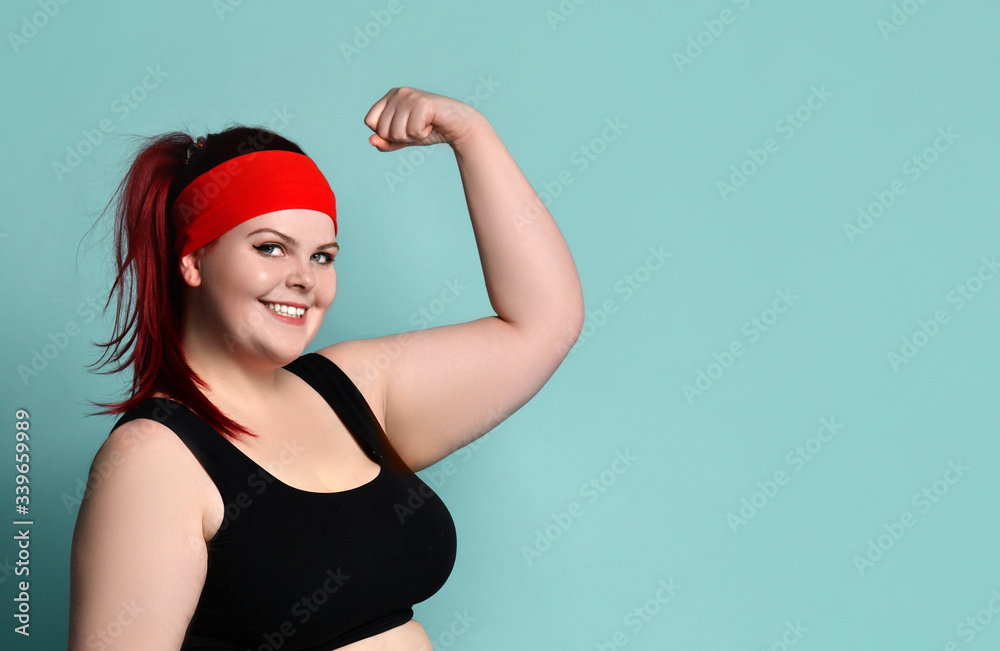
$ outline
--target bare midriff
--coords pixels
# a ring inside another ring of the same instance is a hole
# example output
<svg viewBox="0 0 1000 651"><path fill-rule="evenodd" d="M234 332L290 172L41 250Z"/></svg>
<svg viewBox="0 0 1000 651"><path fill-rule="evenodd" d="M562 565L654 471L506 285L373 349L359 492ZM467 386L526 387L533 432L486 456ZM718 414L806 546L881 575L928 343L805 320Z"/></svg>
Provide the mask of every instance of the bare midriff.
<svg viewBox="0 0 1000 651"><path fill-rule="evenodd" d="M415 620L411 619L406 623L376 635L339 648L336 651L433 651L429 637L421 625Z"/></svg>

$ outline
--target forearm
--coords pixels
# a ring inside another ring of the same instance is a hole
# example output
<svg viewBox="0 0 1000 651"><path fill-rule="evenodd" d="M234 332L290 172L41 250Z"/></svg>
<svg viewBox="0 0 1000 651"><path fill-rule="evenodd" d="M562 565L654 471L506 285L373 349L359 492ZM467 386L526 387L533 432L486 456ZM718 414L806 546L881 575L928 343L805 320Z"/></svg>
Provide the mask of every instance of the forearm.
<svg viewBox="0 0 1000 651"><path fill-rule="evenodd" d="M452 144L456 156L491 304L500 318L526 332L562 337L581 326L583 316L583 300L579 277L569 249L555 221L523 174L491 125L476 113L472 127Z"/></svg>

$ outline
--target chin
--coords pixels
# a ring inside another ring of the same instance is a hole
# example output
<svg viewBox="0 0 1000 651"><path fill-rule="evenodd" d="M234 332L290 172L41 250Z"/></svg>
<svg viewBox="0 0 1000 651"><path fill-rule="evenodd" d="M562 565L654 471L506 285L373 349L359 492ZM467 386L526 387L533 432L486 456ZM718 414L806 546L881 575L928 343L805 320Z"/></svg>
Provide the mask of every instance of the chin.
<svg viewBox="0 0 1000 651"><path fill-rule="evenodd" d="M292 349L287 349L276 354L272 357L279 365L283 366L296 360L304 354L306 346L305 345Z"/></svg>
<svg viewBox="0 0 1000 651"><path fill-rule="evenodd" d="M316 332L302 332L293 334L286 332L274 334L270 333L262 333L255 335L253 340L245 342L240 353L252 363L259 364L267 364L280 367L292 362L302 356L308 346L314 338Z"/></svg>
<svg viewBox="0 0 1000 651"><path fill-rule="evenodd" d="M280 349L270 348L261 348L246 350L244 352L248 360L257 365L267 366L282 367L298 359L305 351L305 344L297 346L284 347Z"/></svg>

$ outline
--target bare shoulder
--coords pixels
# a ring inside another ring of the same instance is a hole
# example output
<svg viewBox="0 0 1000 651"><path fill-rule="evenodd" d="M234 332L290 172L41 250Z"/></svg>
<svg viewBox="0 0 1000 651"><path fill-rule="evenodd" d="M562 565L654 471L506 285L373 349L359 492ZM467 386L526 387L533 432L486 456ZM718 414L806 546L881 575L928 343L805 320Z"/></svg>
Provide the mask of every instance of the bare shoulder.
<svg viewBox="0 0 1000 651"><path fill-rule="evenodd" d="M132 617L114 640L127 648L178 649L197 603L207 570L204 518L208 506L207 474L177 435L162 423L147 419L134 419L114 429L96 453L74 531L71 559L70 649L89 648L106 633L107 623L120 617L123 605L142 616Z"/></svg>
<svg viewBox="0 0 1000 651"><path fill-rule="evenodd" d="M220 497L214 483L198 460L180 437L165 424L146 418L137 418L123 424L112 431L95 454L88 478L86 495L93 497L95 492L102 493L100 503L117 503L127 496L167 507L187 510L199 514L198 522L209 528L216 519Z"/></svg>
<svg viewBox="0 0 1000 651"><path fill-rule="evenodd" d="M153 485L157 477L172 476L174 484L179 479L196 477L201 469L200 464L182 440L166 425L147 418L137 418L123 424L112 431L96 453L91 470L91 483L96 485L118 473L120 481L137 482L143 485Z"/></svg>
<svg viewBox="0 0 1000 651"><path fill-rule="evenodd" d="M146 418L139 418L129 421L113 429L96 454L95 458L108 458L123 455L127 452L134 452L151 459L155 458L158 453L170 453L175 446L174 442L183 444L169 427L154 420ZM139 455L132 458L141 458Z"/></svg>

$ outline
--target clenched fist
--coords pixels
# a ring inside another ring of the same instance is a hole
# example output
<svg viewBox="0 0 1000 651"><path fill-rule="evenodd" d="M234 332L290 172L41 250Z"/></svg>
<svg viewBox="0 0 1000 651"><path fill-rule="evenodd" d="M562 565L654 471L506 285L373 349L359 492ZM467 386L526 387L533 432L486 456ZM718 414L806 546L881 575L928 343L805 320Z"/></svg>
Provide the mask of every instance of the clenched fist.
<svg viewBox="0 0 1000 651"><path fill-rule="evenodd" d="M369 139L370 143L381 151L386 152L409 146L418 146L445 143L454 145L472 131L483 118L475 109L458 100L408 87L401 87L392 89L372 106L365 118L365 124L375 132Z"/></svg>

